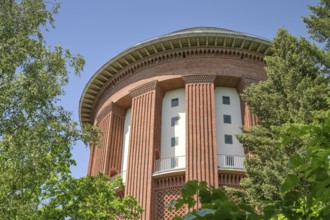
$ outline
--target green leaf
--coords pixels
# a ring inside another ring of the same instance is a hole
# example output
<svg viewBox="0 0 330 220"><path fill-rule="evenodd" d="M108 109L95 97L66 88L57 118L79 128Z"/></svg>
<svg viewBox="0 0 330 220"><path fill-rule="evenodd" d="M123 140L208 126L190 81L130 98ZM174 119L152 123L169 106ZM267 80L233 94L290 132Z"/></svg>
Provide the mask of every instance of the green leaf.
<svg viewBox="0 0 330 220"><path fill-rule="evenodd" d="M287 176L284 182L281 186L281 192L284 193L290 190L296 186L298 182L299 178L295 175L292 174Z"/></svg>
<svg viewBox="0 0 330 220"><path fill-rule="evenodd" d="M182 219L185 220L190 220L197 219L197 216L191 213L187 213L189 214L187 215Z"/></svg>
<svg viewBox="0 0 330 220"><path fill-rule="evenodd" d="M269 207L269 206L265 208L264 207L264 211L263 209L265 219L270 219L275 216L276 212L276 211L274 207Z"/></svg>
<svg viewBox="0 0 330 220"><path fill-rule="evenodd" d="M211 215L215 213L215 210L211 209L204 208L197 210L196 213L198 216L205 217L207 215Z"/></svg>
<svg viewBox="0 0 330 220"><path fill-rule="evenodd" d="M183 197L190 197L196 194L198 187L198 181L189 181L183 186L182 191L182 193Z"/></svg>
<svg viewBox="0 0 330 220"><path fill-rule="evenodd" d="M290 158L288 163L288 167L294 169L292 168L296 168L304 164L305 163L304 161L299 154L296 154L294 155Z"/></svg>

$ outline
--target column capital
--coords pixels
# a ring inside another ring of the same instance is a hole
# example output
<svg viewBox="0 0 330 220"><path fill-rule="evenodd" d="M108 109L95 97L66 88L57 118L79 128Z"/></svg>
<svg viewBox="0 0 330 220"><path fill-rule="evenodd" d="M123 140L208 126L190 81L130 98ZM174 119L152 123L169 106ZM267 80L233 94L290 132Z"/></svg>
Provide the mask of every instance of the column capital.
<svg viewBox="0 0 330 220"><path fill-rule="evenodd" d="M130 94L132 98L134 98L141 95L149 92L156 91L157 94L163 95L163 92L159 85L158 79L153 81L149 82L135 88L129 91L129 95Z"/></svg>
<svg viewBox="0 0 330 220"><path fill-rule="evenodd" d="M257 79L244 76L242 76L237 86L237 88L236 88L239 93L241 93L248 87L253 83L256 83L260 81L260 80Z"/></svg>
<svg viewBox="0 0 330 220"><path fill-rule="evenodd" d="M117 104L113 102L111 102L108 106L107 105L103 111L98 115L96 120L98 124L99 123L101 122L103 118L111 112L116 115L123 118L126 116L126 109L123 108Z"/></svg>
<svg viewBox="0 0 330 220"><path fill-rule="evenodd" d="M185 83L185 84L194 83L213 83L216 78L216 74L211 74L207 75L190 75L184 76L182 77Z"/></svg>

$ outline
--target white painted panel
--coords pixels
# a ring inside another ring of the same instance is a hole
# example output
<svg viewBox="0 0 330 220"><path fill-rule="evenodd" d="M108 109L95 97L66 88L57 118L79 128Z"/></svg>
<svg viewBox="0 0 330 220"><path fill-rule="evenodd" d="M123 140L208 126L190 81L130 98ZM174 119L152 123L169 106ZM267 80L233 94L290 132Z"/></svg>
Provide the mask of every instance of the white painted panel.
<svg viewBox="0 0 330 220"><path fill-rule="evenodd" d="M237 134L241 134L242 121L239 95L235 88L223 87L217 87L215 90L215 101L216 123L216 133L217 153L220 154L244 156L244 149L235 136ZM233 136L233 144L225 144L224 135L228 134ZM223 114L231 115L231 124L225 124L223 120ZM226 96L230 97L230 105L222 104L222 96Z"/></svg>
<svg viewBox="0 0 330 220"><path fill-rule="evenodd" d="M161 152L160 156L162 160L163 159L176 156L180 156L185 155L185 130L186 126L185 117L185 89L176 89L178 90L173 90L166 93L163 99L162 108L162 118L161 141ZM179 137L178 145L174 147L171 147L171 137ZM179 98L179 105L175 107L171 107L171 100L175 98ZM171 126L171 118L174 117L179 117L178 125ZM181 160L178 160L178 167L185 167L185 159Z"/></svg>
<svg viewBox="0 0 330 220"><path fill-rule="evenodd" d="M131 114L131 108L127 110L124 123L124 128L123 141L123 145L122 162L122 168L121 172L126 171L127 169L128 160L129 142L130 132ZM123 181L126 177L127 176L123 176ZM126 175L126 172L125 173Z"/></svg>

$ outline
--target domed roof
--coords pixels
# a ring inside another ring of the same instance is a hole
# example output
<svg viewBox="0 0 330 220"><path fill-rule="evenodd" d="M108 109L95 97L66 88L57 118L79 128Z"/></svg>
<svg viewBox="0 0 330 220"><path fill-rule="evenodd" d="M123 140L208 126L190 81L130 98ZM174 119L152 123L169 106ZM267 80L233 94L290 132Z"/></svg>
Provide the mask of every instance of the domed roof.
<svg viewBox="0 0 330 220"><path fill-rule="evenodd" d="M82 124L87 123L92 123L92 114L96 98L107 81L116 75L121 73L125 68L141 60L155 55L160 53L167 52L178 49L184 49L203 46L214 47L220 47L233 48L242 50L246 50L264 55L267 54L270 44L269 40L256 36L244 33L221 28L211 27L194 27L177 31L147 40L139 43L129 48L111 59L98 70L91 78L87 84L80 99L79 110L80 120Z"/></svg>
<svg viewBox="0 0 330 220"><path fill-rule="evenodd" d="M182 35L189 34L196 34L201 33L202 35L211 34L233 35L250 37L262 39L261 40L269 41L270 40L253 35L241 32L231 30L222 28L212 27L191 27L193 28L188 28L172 32L171 33L160 36L159 38L165 37Z"/></svg>

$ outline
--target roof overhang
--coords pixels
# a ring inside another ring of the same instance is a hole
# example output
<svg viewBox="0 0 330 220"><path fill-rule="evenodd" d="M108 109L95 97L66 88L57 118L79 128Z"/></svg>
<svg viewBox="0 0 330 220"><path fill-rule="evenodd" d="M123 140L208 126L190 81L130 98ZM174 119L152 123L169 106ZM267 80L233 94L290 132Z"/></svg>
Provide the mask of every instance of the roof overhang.
<svg viewBox="0 0 330 220"><path fill-rule="evenodd" d="M84 89L79 104L79 115L81 124L90 123L93 109L94 101L99 92L106 82L125 68L141 60L157 54L174 50L191 48L196 47L221 47L232 48L251 51L259 54L266 55L268 52L271 44L269 40L256 36L239 32L219 28L198 27L181 30L174 32L139 43L117 55L102 66L90 79Z"/></svg>

